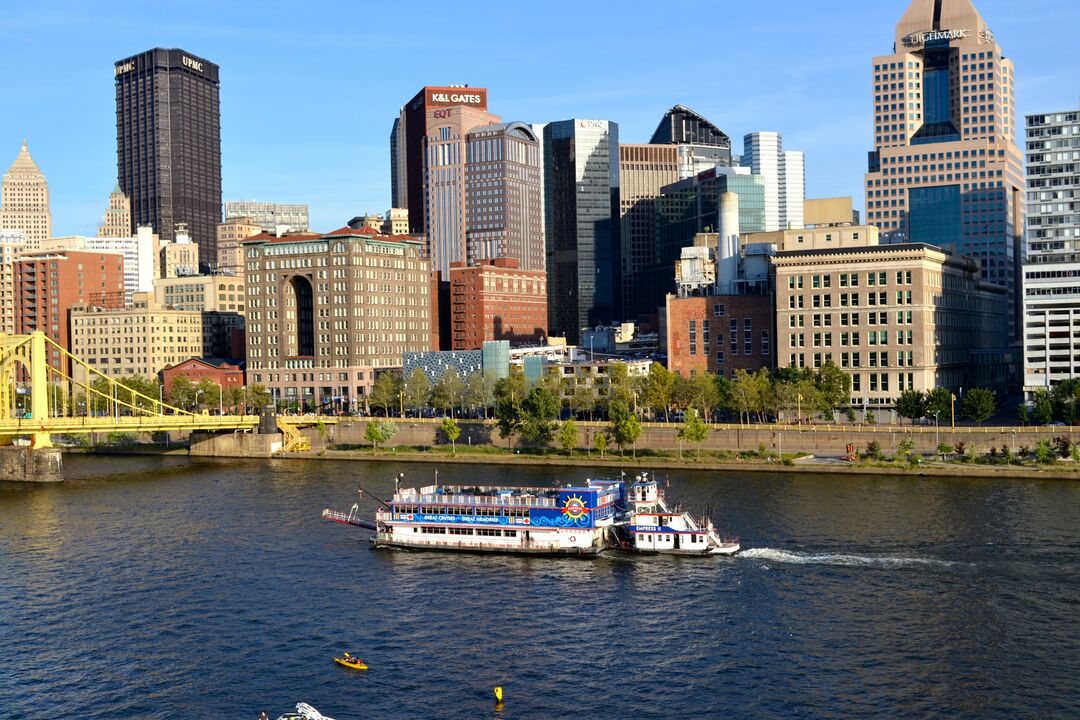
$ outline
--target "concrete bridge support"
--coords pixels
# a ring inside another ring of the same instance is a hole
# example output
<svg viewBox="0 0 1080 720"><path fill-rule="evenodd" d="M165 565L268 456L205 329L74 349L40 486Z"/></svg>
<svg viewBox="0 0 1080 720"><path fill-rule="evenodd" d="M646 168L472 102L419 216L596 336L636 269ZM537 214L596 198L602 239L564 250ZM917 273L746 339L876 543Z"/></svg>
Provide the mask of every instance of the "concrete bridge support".
<svg viewBox="0 0 1080 720"><path fill-rule="evenodd" d="M9 446L0 448L0 480L30 482L59 482L63 480L62 463L62 452L57 448L50 447L40 448Z"/></svg>

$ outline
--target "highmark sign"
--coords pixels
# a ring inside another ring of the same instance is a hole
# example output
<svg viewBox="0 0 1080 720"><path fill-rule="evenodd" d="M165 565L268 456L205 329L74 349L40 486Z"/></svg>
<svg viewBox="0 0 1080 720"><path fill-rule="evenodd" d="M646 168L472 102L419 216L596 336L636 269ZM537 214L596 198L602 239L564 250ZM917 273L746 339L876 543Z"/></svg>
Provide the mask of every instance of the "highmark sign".
<svg viewBox="0 0 1080 720"><path fill-rule="evenodd" d="M957 39L969 38L969 30L965 29L959 29L957 30L940 30L912 33L904 37L902 40L903 45L907 47L916 47L924 45L929 42L938 41L949 41Z"/></svg>

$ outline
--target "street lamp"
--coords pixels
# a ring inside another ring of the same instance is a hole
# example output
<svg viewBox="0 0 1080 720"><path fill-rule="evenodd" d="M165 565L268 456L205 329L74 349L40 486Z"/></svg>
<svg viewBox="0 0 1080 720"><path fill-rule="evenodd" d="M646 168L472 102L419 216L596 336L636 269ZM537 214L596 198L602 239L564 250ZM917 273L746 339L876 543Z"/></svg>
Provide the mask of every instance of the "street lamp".
<svg viewBox="0 0 1080 720"><path fill-rule="evenodd" d="M954 393L950 393L951 403L951 424L953 429L955 429L955 408L956 396Z"/></svg>
<svg viewBox="0 0 1080 720"><path fill-rule="evenodd" d="M247 415L247 404L246 389L246 385L242 385L242 411L241 415Z"/></svg>
<svg viewBox="0 0 1080 720"><path fill-rule="evenodd" d="M939 419L940 409L934 411L935 423L935 444L940 446L939 427Z"/></svg>
<svg viewBox="0 0 1080 720"><path fill-rule="evenodd" d="M205 392L201 389L196 389L195 391L193 408L193 412L198 409L198 405L199 395Z"/></svg>
<svg viewBox="0 0 1080 720"><path fill-rule="evenodd" d="M217 383L217 385L219 392L219 417L223 415L223 390L220 382Z"/></svg>

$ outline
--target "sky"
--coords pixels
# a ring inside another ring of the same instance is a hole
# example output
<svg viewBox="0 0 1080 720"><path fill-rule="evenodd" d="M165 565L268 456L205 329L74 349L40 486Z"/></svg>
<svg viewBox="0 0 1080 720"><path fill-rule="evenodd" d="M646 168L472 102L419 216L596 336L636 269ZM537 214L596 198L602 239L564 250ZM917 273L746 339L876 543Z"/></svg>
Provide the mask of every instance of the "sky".
<svg viewBox="0 0 1080 720"><path fill-rule="evenodd" d="M489 88L489 109L507 121L544 122L571 117L618 121L622 143L646 143L666 109L686 104L732 137L734 154L742 153L742 135L755 131L780 131L786 148L806 152L807 197L852 196L859 208L867 151L871 150L871 57L891 53L895 26L909 0L775 0L771 3L719 1L668 6L657 2L465 2L203 2L140 3L2 0L0 32L0 170L14 161L23 138L49 181L54 235L94 234L116 180L114 61L154 47L178 47L220 64L223 198L309 203L313 230L329 231L364 212L384 212L390 203L389 131L400 107L424 85L466 84ZM1017 69L1018 128L1024 114L1075 109L1080 105L1080 56L1075 52L1080 6L1076 0L976 0L975 4Z"/></svg>

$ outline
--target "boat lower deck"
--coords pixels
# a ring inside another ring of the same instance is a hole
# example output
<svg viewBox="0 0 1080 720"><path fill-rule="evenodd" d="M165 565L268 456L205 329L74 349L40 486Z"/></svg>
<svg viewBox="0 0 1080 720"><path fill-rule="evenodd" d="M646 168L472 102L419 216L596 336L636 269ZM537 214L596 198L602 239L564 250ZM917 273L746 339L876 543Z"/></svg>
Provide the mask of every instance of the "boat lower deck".
<svg viewBox="0 0 1080 720"><path fill-rule="evenodd" d="M535 546L502 546L489 544L464 542L458 543L430 543L416 544L397 541L376 540L372 537L372 545L376 548L390 548L414 551L432 551L461 552L481 554L502 554L525 555L541 557L594 557L607 550L610 546L573 547Z"/></svg>

